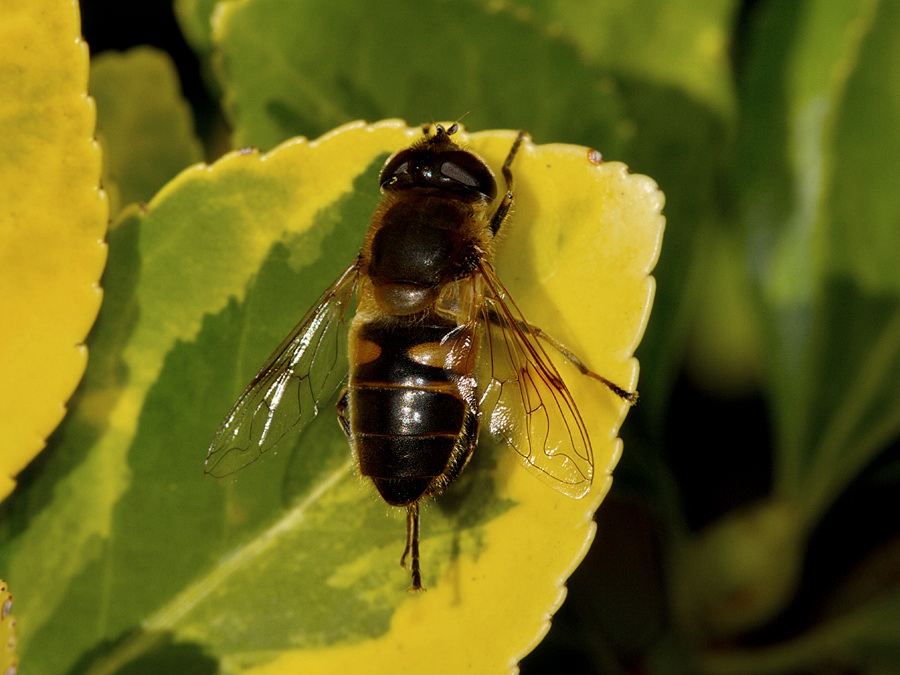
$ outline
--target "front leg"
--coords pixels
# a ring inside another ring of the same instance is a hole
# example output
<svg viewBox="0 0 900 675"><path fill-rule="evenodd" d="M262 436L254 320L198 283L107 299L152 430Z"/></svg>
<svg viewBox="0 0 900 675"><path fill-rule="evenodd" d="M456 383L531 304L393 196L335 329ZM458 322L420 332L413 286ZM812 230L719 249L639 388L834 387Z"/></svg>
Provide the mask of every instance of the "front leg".
<svg viewBox="0 0 900 675"><path fill-rule="evenodd" d="M513 160L516 155L523 140L528 134L522 129L518 134L506 158L502 167L502 173L505 180L507 191L492 218L490 222L490 228L492 235L496 235L509 212L514 198L513 189L513 177L511 167Z"/></svg>

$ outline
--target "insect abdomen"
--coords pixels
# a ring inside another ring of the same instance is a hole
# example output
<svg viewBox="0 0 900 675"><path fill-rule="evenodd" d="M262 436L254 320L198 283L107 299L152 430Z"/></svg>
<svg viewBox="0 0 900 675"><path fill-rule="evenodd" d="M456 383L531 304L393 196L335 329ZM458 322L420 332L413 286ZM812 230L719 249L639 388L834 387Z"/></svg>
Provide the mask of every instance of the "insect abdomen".
<svg viewBox="0 0 900 675"><path fill-rule="evenodd" d="M349 390L350 427L361 474L371 478L384 499L392 505L408 505L429 493L436 480L445 474L451 464L466 423L467 407L458 389L444 369L445 357L455 338L446 337L458 327L432 322L399 321L386 324L380 322L362 324L351 335L351 376Z"/></svg>

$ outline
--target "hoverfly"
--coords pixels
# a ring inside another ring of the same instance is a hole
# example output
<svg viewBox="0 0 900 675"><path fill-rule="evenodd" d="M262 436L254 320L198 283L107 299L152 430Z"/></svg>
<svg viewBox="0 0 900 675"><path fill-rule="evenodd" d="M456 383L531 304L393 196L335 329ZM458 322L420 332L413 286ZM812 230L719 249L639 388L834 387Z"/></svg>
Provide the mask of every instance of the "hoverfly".
<svg viewBox="0 0 900 675"><path fill-rule="evenodd" d="M581 496L590 488L594 460L586 428L571 394L541 342L555 348L584 374L599 380L616 395L633 404L637 396L588 369L579 358L540 329L528 323L500 281L493 267L493 242L514 202L512 164L527 134L519 132L501 168L507 190L491 212L498 191L494 173L482 158L453 141L458 124L425 126L423 139L389 157L380 174L382 198L369 226L361 252L279 346L240 397L215 434L206 458L207 474L227 476L253 462L287 436L296 437L343 386L336 410L361 474L370 478L386 503L407 509L407 539L400 565L410 560L411 590L423 590L419 557L419 502L441 494L463 471L478 441L480 427L485 426L494 438L514 449L529 467L567 495ZM340 363L345 335L349 369ZM346 325L355 296L356 312Z"/></svg>

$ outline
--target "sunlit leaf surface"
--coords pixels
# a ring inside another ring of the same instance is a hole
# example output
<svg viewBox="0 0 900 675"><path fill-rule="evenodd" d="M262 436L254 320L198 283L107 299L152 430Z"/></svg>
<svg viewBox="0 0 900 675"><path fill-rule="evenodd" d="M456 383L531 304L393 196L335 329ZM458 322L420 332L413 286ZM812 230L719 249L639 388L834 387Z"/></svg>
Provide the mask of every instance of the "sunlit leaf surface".
<svg viewBox="0 0 900 675"><path fill-rule="evenodd" d="M5 581L0 580L0 672L14 674L18 665L17 646L17 630L16 619L12 612L12 596Z"/></svg>
<svg viewBox="0 0 900 675"><path fill-rule="evenodd" d="M0 100L0 183L4 195L0 219L0 427L3 431L3 451L0 455L0 500L14 488L14 477L39 451L64 414L66 401L82 377L88 352L82 344L96 316L101 297L98 283L107 253L103 240L107 222L107 203L100 186L100 151L94 139L94 102L87 96L88 48L81 40L77 3L57 0L14 1L0 4L0 80L6 93Z"/></svg>

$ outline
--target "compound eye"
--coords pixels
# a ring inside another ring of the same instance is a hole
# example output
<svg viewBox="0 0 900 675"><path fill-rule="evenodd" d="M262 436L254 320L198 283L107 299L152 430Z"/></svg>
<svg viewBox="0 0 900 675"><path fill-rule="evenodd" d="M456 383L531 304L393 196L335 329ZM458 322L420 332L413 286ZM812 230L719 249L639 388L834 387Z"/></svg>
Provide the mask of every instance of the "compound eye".
<svg viewBox="0 0 900 675"><path fill-rule="evenodd" d="M481 160L471 153L463 151L447 153L440 166L440 172L443 177L493 199L496 195L496 183L493 176L488 168Z"/></svg>
<svg viewBox="0 0 900 675"><path fill-rule="evenodd" d="M380 185L383 187L391 183L402 175L408 174L410 170L409 155L409 151L403 151L395 156L383 169L380 176Z"/></svg>

